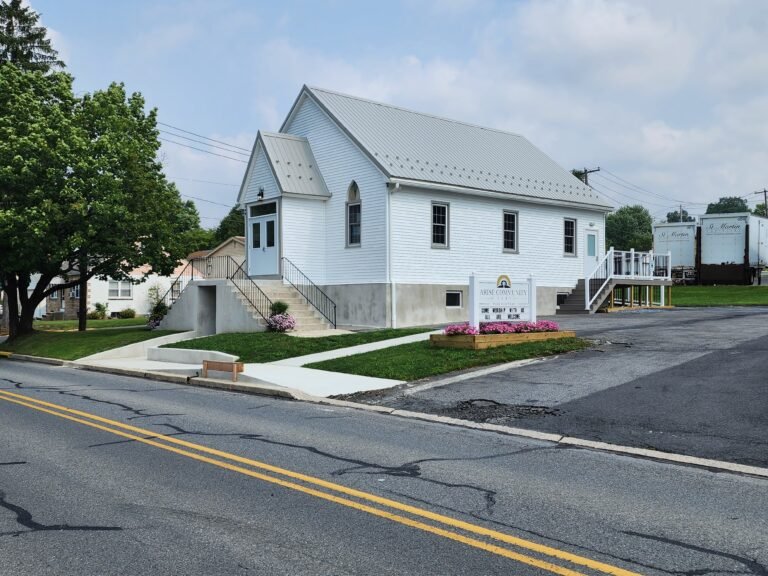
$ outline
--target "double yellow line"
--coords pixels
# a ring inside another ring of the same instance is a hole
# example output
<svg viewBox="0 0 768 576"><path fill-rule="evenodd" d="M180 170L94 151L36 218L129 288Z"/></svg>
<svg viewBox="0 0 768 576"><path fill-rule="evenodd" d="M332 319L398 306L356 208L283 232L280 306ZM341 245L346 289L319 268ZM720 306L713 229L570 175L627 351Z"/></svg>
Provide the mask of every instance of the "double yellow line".
<svg viewBox="0 0 768 576"><path fill-rule="evenodd" d="M614 576L640 576L633 572L554 548L389 499L314 477L177 438L160 435L152 431L0 389L0 399L110 433L125 438L309 495L439 536L531 566L564 576L585 576L571 568L554 563L550 560L559 560L571 565ZM493 543L495 541L538 555L533 556Z"/></svg>

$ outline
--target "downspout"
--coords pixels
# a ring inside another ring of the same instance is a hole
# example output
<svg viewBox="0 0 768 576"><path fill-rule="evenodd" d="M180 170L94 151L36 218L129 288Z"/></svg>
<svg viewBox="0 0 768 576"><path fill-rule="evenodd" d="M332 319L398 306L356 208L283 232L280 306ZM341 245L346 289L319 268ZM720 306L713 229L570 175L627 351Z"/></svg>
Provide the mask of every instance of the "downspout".
<svg viewBox="0 0 768 576"><path fill-rule="evenodd" d="M386 185L387 194L386 211L386 256L387 260L386 267L387 282L389 286L390 298L390 325L392 329L397 328L397 304L396 287L392 277L392 256L391 213L391 197L392 191L388 182ZM399 189L399 183L395 183L394 189Z"/></svg>

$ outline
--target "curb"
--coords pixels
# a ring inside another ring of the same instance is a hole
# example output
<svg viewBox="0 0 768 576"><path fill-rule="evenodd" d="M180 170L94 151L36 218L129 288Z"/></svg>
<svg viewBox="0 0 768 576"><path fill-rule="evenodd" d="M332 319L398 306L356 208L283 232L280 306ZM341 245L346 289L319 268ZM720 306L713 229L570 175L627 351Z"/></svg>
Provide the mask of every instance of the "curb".
<svg viewBox="0 0 768 576"><path fill-rule="evenodd" d="M86 370L220 390L266 396L359 410L427 422L436 423L548 442L558 445L644 458L672 464L682 464L714 471L728 472L768 478L768 468L764 468L648 449L625 446L512 427L476 422L426 413L415 412L380 406L364 404L309 395L296 389L276 386L265 382L252 383L238 382L150 371L145 371L84 365L56 359L13 354L5 356L9 359L76 368Z"/></svg>

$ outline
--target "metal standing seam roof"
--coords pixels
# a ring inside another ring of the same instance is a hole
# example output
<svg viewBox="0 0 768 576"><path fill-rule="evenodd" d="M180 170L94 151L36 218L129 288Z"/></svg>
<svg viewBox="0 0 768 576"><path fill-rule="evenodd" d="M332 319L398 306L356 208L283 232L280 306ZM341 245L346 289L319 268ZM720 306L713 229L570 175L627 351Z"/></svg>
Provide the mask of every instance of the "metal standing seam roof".
<svg viewBox="0 0 768 576"><path fill-rule="evenodd" d="M442 118L314 87L304 87L383 170L389 177L506 193L517 196L594 206L604 210L613 208L611 203L560 166L521 135Z"/></svg>
<svg viewBox="0 0 768 576"><path fill-rule="evenodd" d="M311 196L330 197L330 193L318 168L307 138L280 133L260 132L260 136L282 192Z"/></svg>

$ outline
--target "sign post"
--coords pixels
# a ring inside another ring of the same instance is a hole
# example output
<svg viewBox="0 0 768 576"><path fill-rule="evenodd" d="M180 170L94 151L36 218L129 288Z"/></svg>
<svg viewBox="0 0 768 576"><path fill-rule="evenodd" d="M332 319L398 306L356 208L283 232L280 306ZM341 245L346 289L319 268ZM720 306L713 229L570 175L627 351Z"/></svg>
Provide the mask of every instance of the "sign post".
<svg viewBox="0 0 768 576"><path fill-rule="evenodd" d="M480 322L509 322L536 321L536 282L531 274L525 282L512 282L508 275L502 274L494 281L481 280L474 272L469 279L469 289L470 311L469 324L478 330Z"/></svg>

